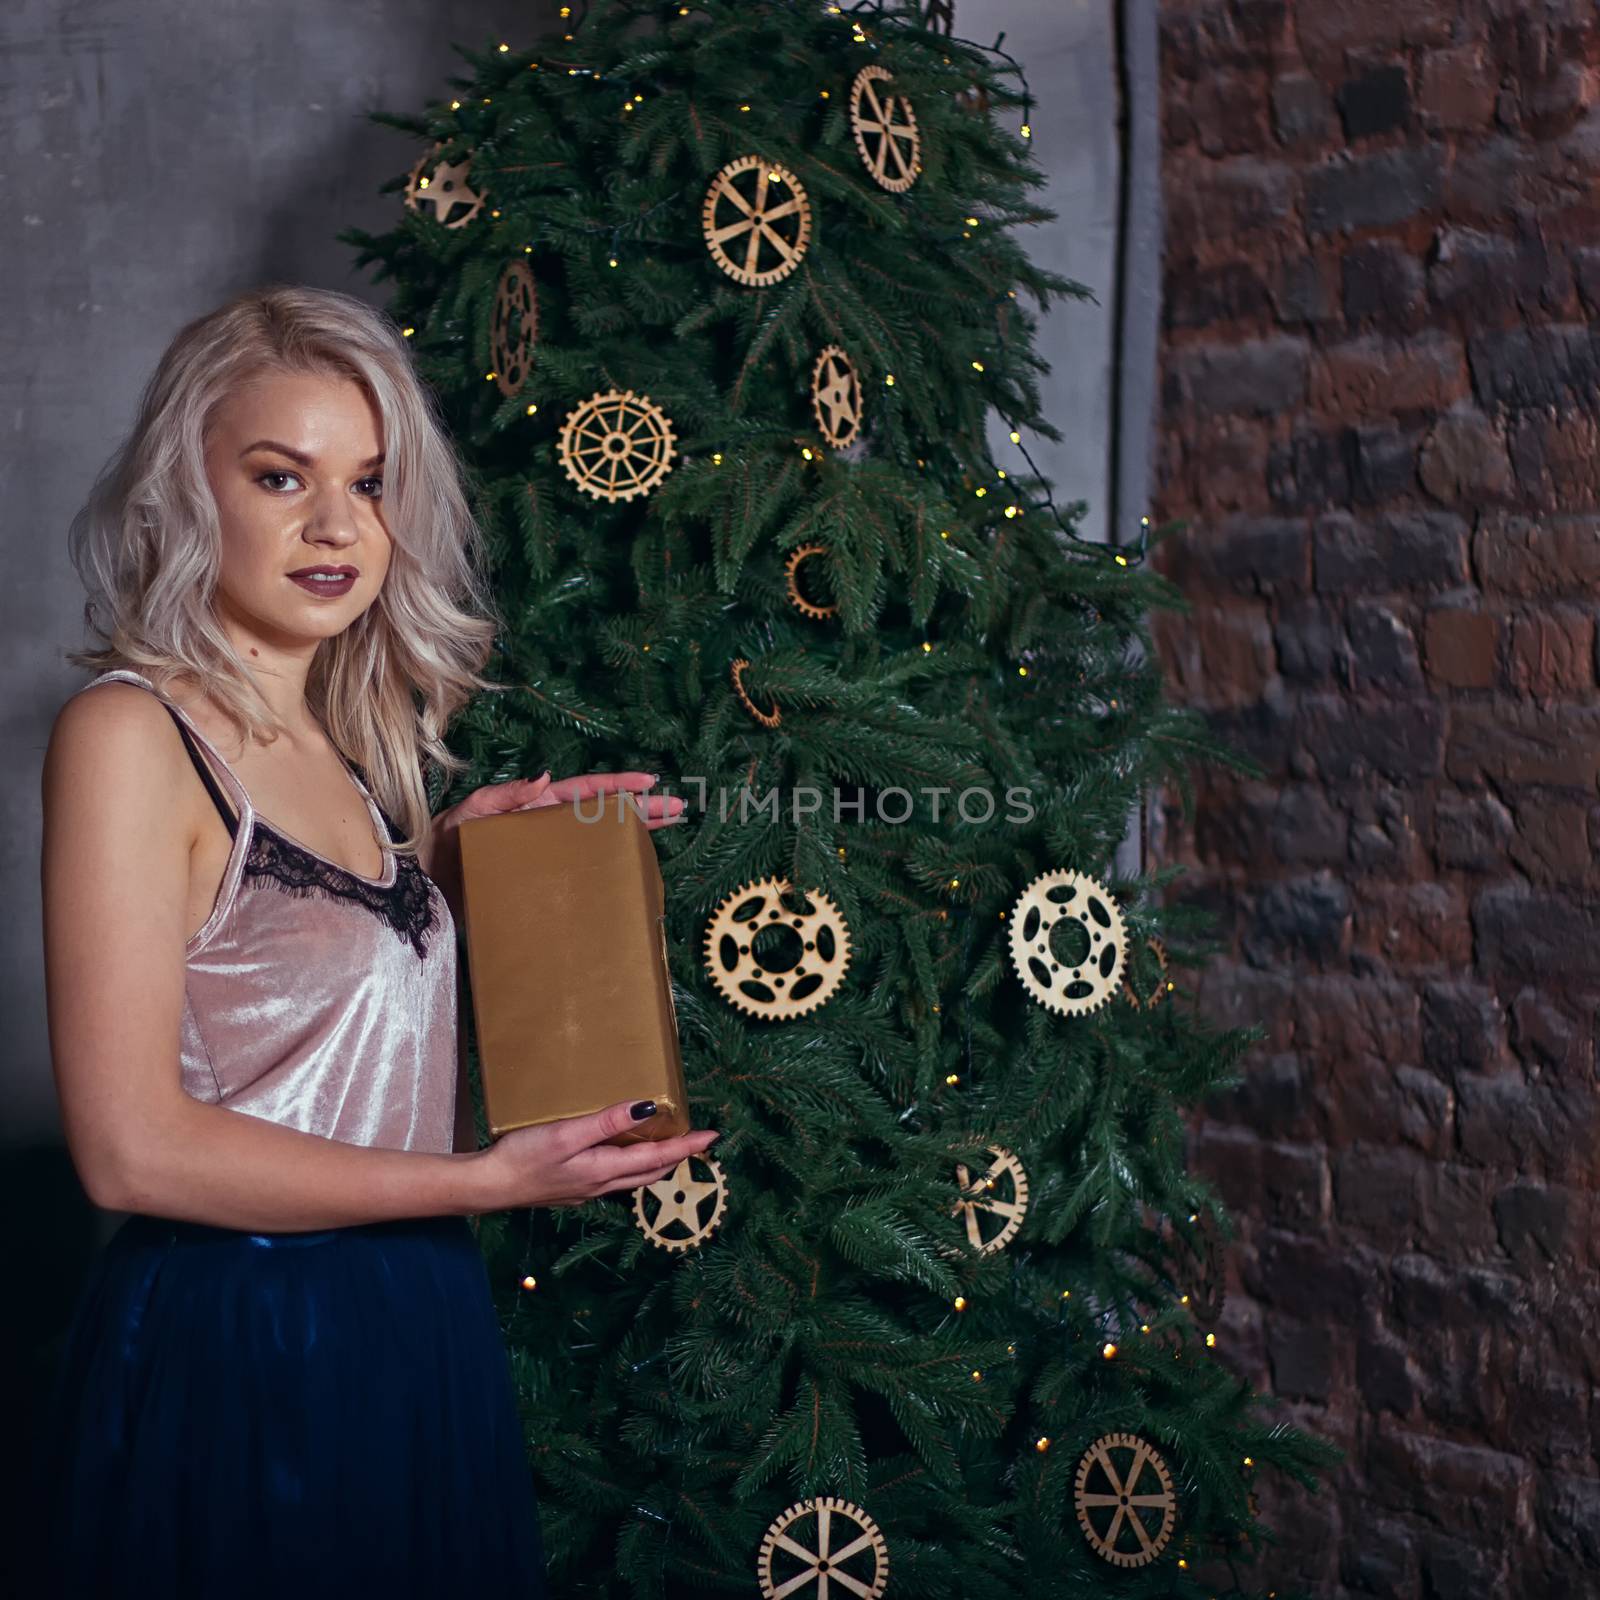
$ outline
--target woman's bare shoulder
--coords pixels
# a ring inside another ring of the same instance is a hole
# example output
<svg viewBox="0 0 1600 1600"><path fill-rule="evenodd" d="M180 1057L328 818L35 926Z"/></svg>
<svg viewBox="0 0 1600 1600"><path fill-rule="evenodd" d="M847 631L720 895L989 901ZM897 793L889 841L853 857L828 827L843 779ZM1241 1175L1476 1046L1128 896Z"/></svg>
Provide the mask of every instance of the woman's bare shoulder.
<svg viewBox="0 0 1600 1600"><path fill-rule="evenodd" d="M113 808L122 815L177 824L187 837L195 829L182 778L184 755L173 720L159 698L144 687L125 681L112 681L70 695L57 711L47 746L41 782L46 810L66 810L81 816L99 811L95 798L116 802Z"/></svg>

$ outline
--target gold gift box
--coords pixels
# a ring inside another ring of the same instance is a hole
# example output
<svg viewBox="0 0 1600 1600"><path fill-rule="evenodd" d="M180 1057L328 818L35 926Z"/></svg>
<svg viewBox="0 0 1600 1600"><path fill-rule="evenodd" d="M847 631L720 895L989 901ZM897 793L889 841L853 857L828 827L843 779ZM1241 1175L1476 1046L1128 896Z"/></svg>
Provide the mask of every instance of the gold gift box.
<svg viewBox="0 0 1600 1600"><path fill-rule="evenodd" d="M690 1131L663 918L663 885L651 832L629 796L610 793L598 817L599 799L543 807L466 820L459 827L468 969L487 1122L495 1138L512 1129L594 1112L618 1101L655 1100L657 1116L609 1141L617 1145L675 1136Z"/></svg>

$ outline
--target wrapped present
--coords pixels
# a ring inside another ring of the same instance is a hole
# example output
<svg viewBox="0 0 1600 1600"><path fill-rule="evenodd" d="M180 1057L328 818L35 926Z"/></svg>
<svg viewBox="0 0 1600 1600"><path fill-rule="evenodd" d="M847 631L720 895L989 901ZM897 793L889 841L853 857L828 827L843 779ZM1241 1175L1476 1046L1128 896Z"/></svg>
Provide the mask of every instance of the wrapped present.
<svg viewBox="0 0 1600 1600"><path fill-rule="evenodd" d="M630 796L611 794L597 818L598 800L550 806L466 820L459 828L468 971L488 1125L496 1138L512 1129L597 1111L617 1101L655 1100L659 1115L611 1141L620 1144L679 1135L690 1129L667 956L662 879L650 830Z"/></svg>

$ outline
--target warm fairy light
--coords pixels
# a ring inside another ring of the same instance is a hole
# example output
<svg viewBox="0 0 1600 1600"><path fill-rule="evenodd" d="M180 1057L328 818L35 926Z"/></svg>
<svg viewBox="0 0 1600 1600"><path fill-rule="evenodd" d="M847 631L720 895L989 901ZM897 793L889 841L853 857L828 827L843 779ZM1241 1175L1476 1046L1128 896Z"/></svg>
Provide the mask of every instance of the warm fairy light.
<svg viewBox="0 0 1600 1600"><path fill-rule="evenodd" d="M1188 1294L1183 1294L1180 1298L1180 1303L1186 1306L1189 1302L1189 1298Z"/></svg>
<svg viewBox="0 0 1600 1600"><path fill-rule="evenodd" d="M1120 565L1127 566L1127 561L1125 557L1120 554L1117 554L1114 559Z"/></svg>
<svg viewBox="0 0 1600 1600"><path fill-rule="evenodd" d="M981 373L985 370L981 361L975 360L972 363L973 369Z"/></svg>
<svg viewBox="0 0 1600 1600"><path fill-rule="evenodd" d="M1023 123L1020 130L1022 137L1027 138L1031 138L1031 127L1028 123Z"/></svg>
<svg viewBox="0 0 1600 1600"><path fill-rule="evenodd" d="M947 1086L957 1086L960 1081L958 1074L952 1073L947 1075L946 1080Z"/></svg>
<svg viewBox="0 0 1600 1600"><path fill-rule="evenodd" d="M536 1278L530 1274L525 1276L521 1281L521 1287L525 1290L533 1290L536 1286Z"/></svg>
<svg viewBox="0 0 1600 1600"><path fill-rule="evenodd" d="M614 257L610 257L608 260L608 265L613 268L618 267L618 260Z"/></svg>
<svg viewBox="0 0 1600 1600"><path fill-rule="evenodd" d="M1007 475L1003 469L997 469L998 478L1005 479Z"/></svg>
<svg viewBox="0 0 1600 1600"><path fill-rule="evenodd" d="M1253 1459L1248 1455L1243 1458L1243 1464L1247 1467L1253 1467L1254 1465Z"/></svg>
<svg viewBox="0 0 1600 1600"><path fill-rule="evenodd" d="M974 1369L971 1374L972 1380L976 1382L982 1382L982 1374L980 1370Z"/></svg>
<svg viewBox="0 0 1600 1600"><path fill-rule="evenodd" d="M783 183L782 175L778 172L774 171L769 173L769 181L776 183Z"/></svg>
<svg viewBox="0 0 1600 1600"><path fill-rule="evenodd" d="M1108 1360L1113 1359L1117 1352L1117 1347L1115 1343L1109 1341L1103 1346L1102 1353L1103 1357Z"/></svg>
<svg viewBox="0 0 1600 1600"><path fill-rule="evenodd" d="M561 6L559 13L560 17L564 19L570 17L571 13L571 6Z"/></svg>
<svg viewBox="0 0 1600 1600"><path fill-rule="evenodd" d="M978 218L968 216L965 220L969 227L974 227L978 225Z"/></svg>
<svg viewBox="0 0 1600 1600"><path fill-rule="evenodd" d="M1035 1441L1035 1448L1038 1453L1044 1453L1049 1449L1050 1441L1047 1436L1042 1436Z"/></svg>
<svg viewBox="0 0 1600 1600"><path fill-rule="evenodd" d="M1060 1298L1064 1300L1070 1299L1071 1295L1070 1289L1063 1289ZM1002 912L1002 920L1004 919L1004 915Z"/></svg>
<svg viewBox="0 0 1600 1600"><path fill-rule="evenodd" d="M408 326L402 330L403 337L412 337L415 331L414 327Z"/></svg>
<svg viewBox="0 0 1600 1600"><path fill-rule="evenodd" d="M958 1296L953 1300L954 1309L959 1312L965 1311L967 1305L967 1299L963 1296Z"/></svg>
<svg viewBox="0 0 1600 1600"><path fill-rule="evenodd" d="M923 641L922 646L925 653L930 653L932 648L931 642L927 641Z"/></svg>
<svg viewBox="0 0 1600 1600"><path fill-rule="evenodd" d="M1009 519L1014 519L1018 513L1018 507L1011 505L1005 508L1004 514Z"/></svg>
<svg viewBox="0 0 1600 1600"><path fill-rule="evenodd" d="M723 458L720 452L713 453L713 463L720 466Z"/></svg>
<svg viewBox="0 0 1600 1600"><path fill-rule="evenodd" d="M809 460L813 459L813 453L811 449L803 446L801 452L804 459Z"/></svg>
<svg viewBox="0 0 1600 1600"><path fill-rule="evenodd" d="M985 497L987 493L987 488L980 486L975 491L975 495L980 498Z"/></svg>
<svg viewBox="0 0 1600 1600"><path fill-rule="evenodd" d="M535 414L538 408L536 403L530 403L526 409L526 414L531 415Z"/></svg>
<svg viewBox="0 0 1600 1600"><path fill-rule="evenodd" d="M1146 1322L1145 1324L1141 1324L1140 1331L1144 1334L1148 1334L1150 1330L1149 1326Z"/></svg>
<svg viewBox="0 0 1600 1600"><path fill-rule="evenodd" d="M483 97L482 103L487 105L492 103L492 97Z"/></svg>
<svg viewBox="0 0 1600 1600"><path fill-rule="evenodd" d="M524 245L524 253L531 254L532 250L532 245Z"/></svg>
<svg viewBox="0 0 1600 1600"><path fill-rule="evenodd" d="M1010 441L1015 444L1020 443L1020 434L1018 431L1012 430L1009 435Z"/></svg>
<svg viewBox="0 0 1600 1600"><path fill-rule="evenodd" d="M1008 1354L1014 1355L1016 1352L1016 1347L1014 1343L1008 1343L1007 1348Z"/></svg>
<svg viewBox="0 0 1600 1600"><path fill-rule="evenodd" d="M747 103L742 103L739 108L741 112L748 112L751 106Z"/></svg>
<svg viewBox="0 0 1600 1600"><path fill-rule="evenodd" d="M451 105L451 110L459 110L461 103L459 100L452 100Z"/></svg>
<svg viewBox="0 0 1600 1600"><path fill-rule="evenodd" d="M419 182L419 188L426 189L430 183L430 177L424 175Z"/></svg>
<svg viewBox="0 0 1600 1600"><path fill-rule="evenodd" d="M493 370L485 374L487 380L492 381L496 378L496 374Z"/></svg>
<svg viewBox="0 0 1600 1600"><path fill-rule="evenodd" d="M1177 1565L1180 1570L1187 1570L1188 1564L1185 1558L1178 1558Z"/></svg>
<svg viewBox="0 0 1600 1600"><path fill-rule="evenodd" d="M1214 1333L1208 1332L1205 1337L1205 1342L1208 1347L1214 1347L1216 1343L1216 1337Z"/></svg>
<svg viewBox="0 0 1600 1600"><path fill-rule="evenodd" d="M893 386L895 382L895 377L891 374L886 374L884 382L885 381L886 386Z"/></svg>
<svg viewBox="0 0 1600 1600"><path fill-rule="evenodd" d="M1018 669L1019 676L1026 677L1028 674L1026 666L1022 664Z"/></svg>
<svg viewBox="0 0 1600 1600"><path fill-rule="evenodd" d="M490 211L493 218L497 218L502 214L498 209Z"/></svg>
<svg viewBox="0 0 1600 1600"><path fill-rule="evenodd" d="M959 886L959 878L953 878L950 882L950 888L954 889Z"/></svg>
<svg viewBox="0 0 1600 1600"><path fill-rule="evenodd" d="M1188 1219L1191 1224L1198 1221L1198 1213L1190 1213Z"/></svg>
<svg viewBox="0 0 1600 1600"><path fill-rule="evenodd" d="M940 537L944 539L949 539L949 531L946 529L940 529Z"/></svg>
<svg viewBox="0 0 1600 1600"><path fill-rule="evenodd" d="M509 51L509 44L505 42L501 42L498 46L498 50L502 53L505 53Z"/></svg>

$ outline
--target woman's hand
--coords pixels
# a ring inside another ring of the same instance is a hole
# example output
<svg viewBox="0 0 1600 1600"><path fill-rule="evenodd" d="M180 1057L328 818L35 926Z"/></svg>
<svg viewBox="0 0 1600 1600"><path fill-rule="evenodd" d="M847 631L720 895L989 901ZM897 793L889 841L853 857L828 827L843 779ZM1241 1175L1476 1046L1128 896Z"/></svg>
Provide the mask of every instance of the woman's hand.
<svg viewBox="0 0 1600 1600"><path fill-rule="evenodd" d="M653 1103L623 1101L598 1112L509 1131L473 1158L481 1163L490 1210L540 1206L577 1205L604 1194L633 1189L665 1179L685 1157L703 1152L719 1135L717 1130L697 1130L668 1140L648 1140L620 1147L605 1143L619 1133L642 1126L632 1114L637 1107L653 1107Z"/></svg>
<svg viewBox="0 0 1600 1600"><path fill-rule="evenodd" d="M658 775L644 772L594 773L553 781L548 771L533 779L519 779L480 787L433 819L428 842L421 859L423 869L439 886L458 925L462 919L460 854L458 828L463 821L495 814L587 800L616 793L642 793L658 782ZM650 830L682 822L686 802L679 796L653 795L636 802Z"/></svg>

